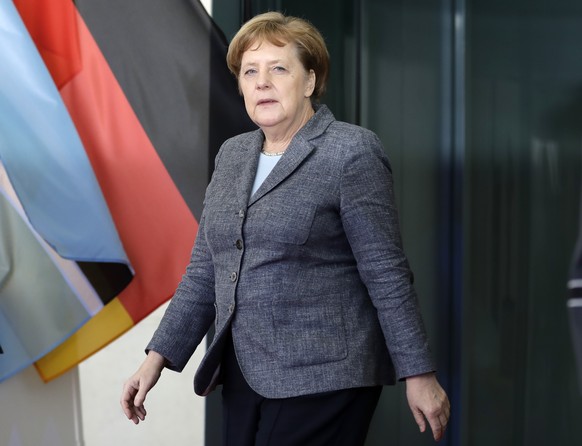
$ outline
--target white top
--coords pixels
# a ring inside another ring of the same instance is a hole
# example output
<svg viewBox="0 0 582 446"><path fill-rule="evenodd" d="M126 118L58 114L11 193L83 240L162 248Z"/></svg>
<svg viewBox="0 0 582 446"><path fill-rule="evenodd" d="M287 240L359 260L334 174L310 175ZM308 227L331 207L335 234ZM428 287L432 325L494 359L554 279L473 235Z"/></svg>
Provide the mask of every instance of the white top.
<svg viewBox="0 0 582 446"><path fill-rule="evenodd" d="M260 156L256 175L252 189L251 196L255 193L270 173L274 167L280 159L282 155L271 155L269 156L262 153L261 152Z"/></svg>

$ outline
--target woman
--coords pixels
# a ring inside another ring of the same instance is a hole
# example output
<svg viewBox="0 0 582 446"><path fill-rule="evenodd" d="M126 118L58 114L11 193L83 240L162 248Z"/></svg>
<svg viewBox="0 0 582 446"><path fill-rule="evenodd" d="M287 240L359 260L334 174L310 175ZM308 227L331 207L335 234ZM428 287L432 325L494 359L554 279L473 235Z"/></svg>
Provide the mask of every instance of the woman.
<svg viewBox="0 0 582 446"><path fill-rule="evenodd" d="M366 129L336 121L327 106L316 104L325 89L330 58L320 33L306 21L272 12L257 16L242 27L230 44L226 62L238 81L248 114L260 129L227 140L217 155L214 174L207 190L204 209L189 266L148 348L143 366L125 383L121 403L126 416L136 423L145 418L144 397L156 383L164 367L180 372L214 321L216 334L194 378L196 394L205 395L222 383L225 444L246 445L358 445L363 443L383 385L405 379L410 407L421 431L426 430L425 416L436 440L441 439L449 418L449 400L437 381L412 282L412 276L401 245L390 166L377 136Z"/></svg>

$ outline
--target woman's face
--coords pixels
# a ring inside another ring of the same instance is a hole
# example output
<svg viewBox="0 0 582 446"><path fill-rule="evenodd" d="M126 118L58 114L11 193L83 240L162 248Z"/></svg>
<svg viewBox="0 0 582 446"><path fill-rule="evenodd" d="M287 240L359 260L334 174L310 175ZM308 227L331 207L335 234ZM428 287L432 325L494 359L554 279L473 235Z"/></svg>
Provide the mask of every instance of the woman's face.
<svg viewBox="0 0 582 446"><path fill-rule="evenodd" d="M295 131L304 124L305 117L312 111L310 97L313 92L315 84L315 75L313 71L307 72L297 56L296 49L292 43L281 47L274 45L266 40L250 47L242 56L239 78L239 85L243 95L247 112L252 120L264 130L270 128L276 131L280 130L284 131L295 128Z"/></svg>

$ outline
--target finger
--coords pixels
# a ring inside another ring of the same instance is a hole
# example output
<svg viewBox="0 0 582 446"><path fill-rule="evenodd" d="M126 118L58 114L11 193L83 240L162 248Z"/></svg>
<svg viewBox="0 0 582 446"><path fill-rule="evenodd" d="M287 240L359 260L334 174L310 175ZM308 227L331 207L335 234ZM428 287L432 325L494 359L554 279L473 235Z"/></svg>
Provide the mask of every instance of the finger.
<svg viewBox="0 0 582 446"><path fill-rule="evenodd" d="M147 413L144 406L139 407L133 406L131 406L123 410L127 418L133 422L134 424L138 424L140 420L144 421L147 414Z"/></svg>
<svg viewBox="0 0 582 446"><path fill-rule="evenodd" d="M441 416L439 419L441 426L444 429L442 430L446 429L446 427L448 423L448 418L444 416Z"/></svg>
<svg viewBox="0 0 582 446"><path fill-rule="evenodd" d="M431 419L429 419L429 422L435 441L439 441L442 437L446 428L446 420L444 423L439 417L435 417Z"/></svg>
<svg viewBox="0 0 582 446"><path fill-rule="evenodd" d="M140 386L133 400L134 412L139 419L143 421L147 413L144 404L147 394L147 390L145 390L145 386Z"/></svg>
<svg viewBox="0 0 582 446"><path fill-rule="evenodd" d="M443 406L443 411L447 418L447 420L450 416L450 404L447 398Z"/></svg>
<svg viewBox="0 0 582 446"><path fill-rule="evenodd" d="M135 408L129 403L122 401L122 408L125 415L129 420L133 421L134 424L138 424L139 420L137 415L135 412Z"/></svg>
<svg viewBox="0 0 582 446"><path fill-rule="evenodd" d="M147 391L144 386L140 386L138 389L137 393L133 401L134 406L139 407L143 406L144 403L146 399Z"/></svg>
<svg viewBox="0 0 582 446"><path fill-rule="evenodd" d="M145 418L147 414L147 412L144 405L141 406L136 406L134 409L134 411L138 418L143 421Z"/></svg>
<svg viewBox="0 0 582 446"><path fill-rule="evenodd" d="M135 425L139 424L139 420L140 421L137 415L133 414L135 415L132 415L131 420Z"/></svg>
<svg viewBox="0 0 582 446"><path fill-rule="evenodd" d="M426 422L423 413L417 410L413 410L412 412L415 420L418 426L419 426L420 432L425 432L426 428Z"/></svg>
<svg viewBox="0 0 582 446"><path fill-rule="evenodd" d="M134 409L132 401L132 396L124 393L121 400L120 399L120 404L125 415L128 419L133 419L134 415L135 416L133 408Z"/></svg>
<svg viewBox="0 0 582 446"><path fill-rule="evenodd" d="M132 407L126 406L122 406L123 411L125 415L129 420L133 420L135 423L134 417L136 416L134 412Z"/></svg>
<svg viewBox="0 0 582 446"><path fill-rule="evenodd" d="M140 420L144 420L146 413L145 408L142 404L136 405L135 402L138 393L139 385L134 383L130 381L125 384L120 402L123 411L125 415L129 420L133 421L134 424L138 424Z"/></svg>

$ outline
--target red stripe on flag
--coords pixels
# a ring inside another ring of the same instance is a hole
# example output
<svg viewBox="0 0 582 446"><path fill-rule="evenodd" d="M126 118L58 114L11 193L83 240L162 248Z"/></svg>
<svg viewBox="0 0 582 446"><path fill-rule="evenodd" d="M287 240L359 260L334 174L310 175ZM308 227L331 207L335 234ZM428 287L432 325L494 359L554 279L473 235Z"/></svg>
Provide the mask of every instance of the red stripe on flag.
<svg viewBox="0 0 582 446"><path fill-rule="evenodd" d="M52 76L55 83L59 89L77 74L81 69L81 61L77 35L77 12L71 0L37 0L33 1L21 0L13 0L44 61Z"/></svg>
<svg viewBox="0 0 582 446"><path fill-rule="evenodd" d="M80 16L77 21L80 48L83 56L83 70L61 89L61 94L80 135L111 212L129 259L135 270L135 278L118 297L136 323L171 296L187 264L197 229L197 223L165 168L102 55Z"/></svg>

